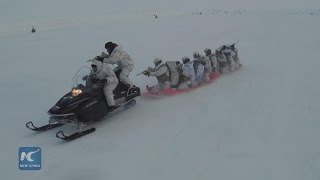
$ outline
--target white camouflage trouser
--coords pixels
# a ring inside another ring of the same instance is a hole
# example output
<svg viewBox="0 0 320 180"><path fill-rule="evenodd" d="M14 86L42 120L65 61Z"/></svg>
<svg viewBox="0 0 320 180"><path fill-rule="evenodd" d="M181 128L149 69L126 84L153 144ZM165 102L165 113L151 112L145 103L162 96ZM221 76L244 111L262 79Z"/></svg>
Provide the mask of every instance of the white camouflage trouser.
<svg viewBox="0 0 320 180"><path fill-rule="evenodd" d="M196 77L195 81L196 79L197 84L201 83L203 79L204 71L204 66L199 64L196 75L195 79Z"/></svg>
<svg viewBox="0 0 320 180"><path fill-rule="evenodd" d="M171 72L171 85L173 86L177 86L179 82L179 73L177 72Z"/></svg>
<svg viewBox="0 0 320 180"><path fill-rule="evenodd" d="M196 81L191 81L191 86L193 87L198 86L198 82Z"/></svg>
<svg viewBox="0 0 320 180"><path fill-rule="evenodd" d="M238 56L234 56L233 58L235 63L235 70L239 69L241 66L241 64L238 58L236 57Z"/></svg>
<svg viewBox="0 0 320 180"><path fill-rule="evenodd" d="M183 90L189 88L189 85L192 83L189 81L190 80L186 81L180 83L178 88L179 90Z"/></svg>
<svg viewBox="0 0 320 180"><path fill-rule="evenodd" d="M223 65L219 66L219 72L222 73L227 73L228 71L228 64L221 64Z"/></svg>
<svg viewBox="0 0 320 180"><path fill-rule="evenodd" d="M239 69L240 65L239 61L235 61L234 66L235 71L236 70Z"/></svg>
<svg viewBox="0 0 320 180"><path fill-rule="evenodd" d="M132 71L134 67L134 65L132 64L130 65L128 65L124 67L116 67L114 71L116 72L117 69L122 69L120 74L119 76L119 80L122 82L127 85L130 85L130 87L134 85L131 80L130 81L129 75Z"/></svg>
<svg viewBox="0 0 320 180"><path fill-rule="evenodd" d="M227 56L228 65L228 69L231 73L232 72L235 70L235 64L234 60L230 54L229 56Z"/></svg>
<svg viewBox="0 0 320 180"><path fill-rule="evenodd" d="M218 72L219 70L219 64L216 59L210 62L212 62L212 72Z"/></svg>
<svg viewBox="0 0 320 180"><path fill-rule="evenodd" d="M113 90L117 87L118 83L114 84L115 83L106 83L104 86L103 91L106 99L109 106L115 106L115 102L114 97Z"/></svg>
<svg viewBox="0 0 320 180"><path fill-rule="evenodd" d="M204 72L202 78L203 81L206 82L210 81L210 72Z"/></svg>

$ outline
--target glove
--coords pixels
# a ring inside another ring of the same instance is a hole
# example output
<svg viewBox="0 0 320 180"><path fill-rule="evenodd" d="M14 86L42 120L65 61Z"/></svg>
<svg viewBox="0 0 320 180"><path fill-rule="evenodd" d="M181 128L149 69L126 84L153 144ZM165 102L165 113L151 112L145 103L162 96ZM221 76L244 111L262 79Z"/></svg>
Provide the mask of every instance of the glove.
<svg viewBox="0 0 320 180"><path fill-rule="evenodd" d="M95 74L91 74L93 75L90 75L90 80L95 83L96 83L98 79L97 78Z"/></svg>
<svg viewBox="0 0 320 180"><path fill-rule="evenodd" d="M106 83L107 81L107 79L103 79L98 81L100 82L98 83Z"/></svg>
<svg viewBox="0 0 320 180"><path fill-rule="evenodd" d="M109 54L107 54L104 52L102 52L101 56L105 58L109 58Z"/></svg>
<svg viewBox="0 0 320 180"><path fill-rule="evenodd" d="M150 74L150 72L148 71L144 71L143 74L147 76L151 75Z"/></svg>
<svg viewBox="0 0 320 180"><path fill-rule="evenodd" d="M95 59L99 61L103 62L103 60L104 58L100 56L96 56Z"/></svg>

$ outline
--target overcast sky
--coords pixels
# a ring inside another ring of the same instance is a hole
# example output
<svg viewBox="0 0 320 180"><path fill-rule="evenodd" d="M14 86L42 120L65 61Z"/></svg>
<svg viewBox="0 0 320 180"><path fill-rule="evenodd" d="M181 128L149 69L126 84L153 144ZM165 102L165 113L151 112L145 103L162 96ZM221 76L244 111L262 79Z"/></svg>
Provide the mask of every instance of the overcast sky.
<svg viewBox="0 0 320 180"><path fill-rule="evenodd" d="M320 8L320 0L0 0L0 26L4 23L10 23L20 21L29 21L33 19L69 16L103 15L112 12L120 13L125 11L136 12L149 12L156 11L154 12L173 11L187 11L207 9L233 9L237 8L250 9L307 9L311 8L315 9Z"/></svg>

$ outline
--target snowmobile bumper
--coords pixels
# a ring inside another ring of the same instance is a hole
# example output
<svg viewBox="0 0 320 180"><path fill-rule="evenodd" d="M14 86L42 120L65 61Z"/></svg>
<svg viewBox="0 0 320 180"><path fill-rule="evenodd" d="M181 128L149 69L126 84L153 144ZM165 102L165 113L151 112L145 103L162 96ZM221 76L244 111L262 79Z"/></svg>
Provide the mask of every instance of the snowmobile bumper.
<svg viewBox="0 0 320 180"><path fill-rule="evenodd" d="M74 113L60 114L53 114L49 112L48 113L49 115L53 117L64 117L73 116L74 114Z"/></svg>
<svg viewBox="0 0 320 180"><path fill-rule="evenodd" d="M50 115L49 123L75 123L77 119L76 118L74 114L73 113L61 115L59 113L59 115L47 113Z"/></svg>

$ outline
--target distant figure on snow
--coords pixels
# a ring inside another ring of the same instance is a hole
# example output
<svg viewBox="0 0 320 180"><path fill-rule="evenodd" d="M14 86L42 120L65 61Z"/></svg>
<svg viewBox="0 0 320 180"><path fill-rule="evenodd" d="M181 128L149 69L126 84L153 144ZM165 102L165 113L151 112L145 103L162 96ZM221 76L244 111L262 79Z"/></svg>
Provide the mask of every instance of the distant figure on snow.
<svg viewBox="0 0 320 180"><path fill-rule="evenodd" d="M31 32L34 33L36 32L36 30L33 25Z"/></svg>

